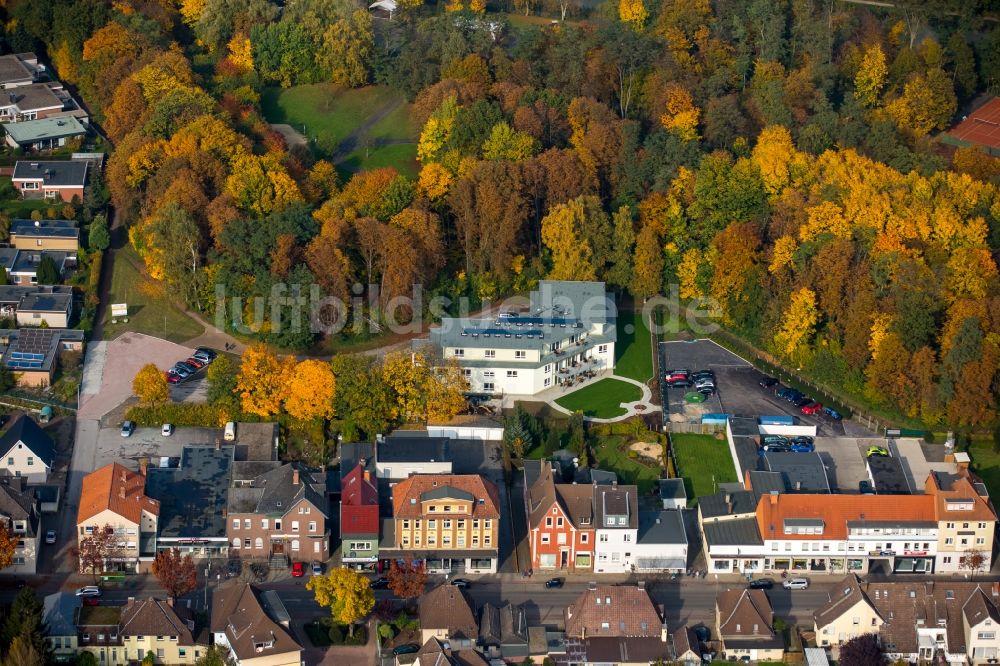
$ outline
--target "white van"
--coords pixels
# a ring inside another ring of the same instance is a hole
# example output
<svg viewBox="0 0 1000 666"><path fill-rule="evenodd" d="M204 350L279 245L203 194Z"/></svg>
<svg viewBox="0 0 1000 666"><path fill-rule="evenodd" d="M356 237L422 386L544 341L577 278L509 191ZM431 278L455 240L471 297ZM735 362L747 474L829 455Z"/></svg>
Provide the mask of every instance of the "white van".
<svg viewBox="0 0 1000 666"><path fill-rule="evenodd" d="M227 422L225 426L224 433L224 441L230 442L235 441L236 437L236 426L234 422Z"/></svg>
<svg viewBox="0 0 1000 666"><path fill-rule="evenodd" d="M787 580L783 582L783 588L788 590L803 589L807 589L809 586L809 581L804 578L793 578Z"/></svg>

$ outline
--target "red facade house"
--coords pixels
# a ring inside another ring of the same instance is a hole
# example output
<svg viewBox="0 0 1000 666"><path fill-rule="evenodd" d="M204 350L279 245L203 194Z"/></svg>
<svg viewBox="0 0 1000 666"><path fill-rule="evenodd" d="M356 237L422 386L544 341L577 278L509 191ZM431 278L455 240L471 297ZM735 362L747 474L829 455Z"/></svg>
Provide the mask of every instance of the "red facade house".
<svg viewBox="0 0 1000 666"><path fill-rule="evenodd" d="M533 569L547 570L592 571L595 535L593 520L592 487L587 484L568 484L556 483L551 463L544 461L525 461L525 479L527 491L525 495L525 507L529 531L529 545Z"/></svg>
<svg viewBox="0 0 1000 666"><path fill-rule="evenodd" d="M342 560L346 565L367 568L375 567L378 557L379 525L380 524L377 479L364 465L358 464L341 479L341 538L343 550Z"/></svg>

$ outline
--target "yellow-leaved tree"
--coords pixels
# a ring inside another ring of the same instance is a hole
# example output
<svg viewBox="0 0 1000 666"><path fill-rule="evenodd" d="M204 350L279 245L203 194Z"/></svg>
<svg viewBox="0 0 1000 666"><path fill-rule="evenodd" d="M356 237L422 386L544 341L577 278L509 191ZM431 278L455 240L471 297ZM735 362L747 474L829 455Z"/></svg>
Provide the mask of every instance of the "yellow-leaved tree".
<svg viewBox="0 0 1000 666"><path fill-rule="evenodd" d="M272 417L280 412L291 369L295 362L293 358L280 359L263 344L253 344L246 348L243 354L235 392L240 396L243 411L263 417Z"/></svg>
<svg viewBox="0 0 1000 666"><path fill-rule="evenodd" d="M434 370L427 388L426 405L426 415L428 421L446 421L450 420L460 413L467 405L465 395L469 387L460 367L453 359L445 365Z"/></svg>
<svg viewBox="0 0 1000 666"><path fill-rule="evenodd" d="M768 267L769 273L775 273L779 271L787 265L791 263L794 253L797 248L797 244L793 236L785 235L778 238L773 245L771 262Z"/></svg>
<svg viewBox="0 0 1000 666"><path fill-rule="evenodd" d="M422 420L425 416L426 392L430 371L422 355L403 352L390 352L385 355L382 364L382 378L393 392L392 418L407 421Z"/></svg>
<svg viewBox="0 0 1000 666"><path fill-rule="evenodd" d="M806 169L807 163L804 155L797 150L788 129L781 125L772 125L761 130L751 156L753 162L758 166L766 191L772 196L779 195L785 187L791 184Z"/></svg>
<svg viewBox="0 0 1000 666"><path fill-rule="evenodd" d="M861 105L869 108L877 105L882 91L885 85L888 71L885 55L880 45L876 43L868 47L863 56L854 80L855 86L854 96Z"/></svg>
<svg viewBox="0 0 1000 666"><path fill-rule="evenodd" d="M786 357L792 358L805 351L815 331L815 327L819 319L815 293L810 289L803 287L792 293L789 305L782 318L782 323L778 332L774 337L775 344L779 352Z"/></svg>
<svg viewBox="0 0 1000 666"><path fill-rule="evenodd" d="M334 416L333 403L335 395L335 380L330 364L314 359L307 359L296 364L288 380L284 404L288 414L294 418L305 421L316 419L328 419Z"/></svg>
<svg viewBox="0 0 1000 666"><path fill-rule="evenodd" d="M482 150L484 159L502 159L516 162L528 159L536 153L539 145L536 139L524 132L515 130L507 123L503 121L494 125L489 136L483 143Z"/></svg>
<svg viewBox="0 0 1000 666"><path fill-rule="evenodd" d="M542 242L551 253L553 266L548 276L552 280L578 280L591 281L597 279L596 270L592 248L584 233L584 220L585 212L582 197L553 207L541 221L542 235Z"/></svg>
<svg viewBox="0 0 1000 666"><path fill-rule="evenodd" d="M436 162L427 162L421 169L418 181L418 189L432 201L438 201L448 194L454 179L453 175L442 165Z"/></svg>
<svg viewBox="0 0 1000 666"><path fill-rule="evenodd" d="M423 164L438 161L445 146L449 141L458 109L457 96L453 94L444 100L441 104L430 116L423 127L418 143L417 154L418 158Z"/></svg>
<svg viewBox="0 0 1000 666"><path fill-rule="evenodd" d="M333 623L349 626L349 635L353 635L354 624L365 618L373 609L375 601L368 577L351 569L336 567L324 576L312 576L306 584L306 589L312 591L316 601L320 606L329 607Z"/></svg>
<svg viewBox="0 0 1000 666"><path fill-rule="evenodd" d="M245 73L253 71L254 67L252 45L250 39L244 34L240 33L233 36L228 43L227 47L229 52L228 59L240 72Z"/></svg>
<svg viewBox="0 0 1000 666"><path fill-rule="evenodd" d="M691 93L679 84L672 82L666 86L665 94L666 98L665 102L666 112L660 116L660 121L664 128L672 132L684 141L693 141L699 139L698 126L700 111L694 103Z"/></svg>
<svg viewBox="0 0 1000 666"><path fill-rule="evenodd" d="M641 31L648 16L648 12L642 0L619 0L618 12L620 20L628 25L637 31Z"/></svg>
<svg viewBox="0 0 1000 666"><path fill-rule="evenodd" d="M146 404L153 404L165 402L169 399L169 389L164 372L152 363L148 363L139 370L133 380L133 391L140 401Z"/></svg>

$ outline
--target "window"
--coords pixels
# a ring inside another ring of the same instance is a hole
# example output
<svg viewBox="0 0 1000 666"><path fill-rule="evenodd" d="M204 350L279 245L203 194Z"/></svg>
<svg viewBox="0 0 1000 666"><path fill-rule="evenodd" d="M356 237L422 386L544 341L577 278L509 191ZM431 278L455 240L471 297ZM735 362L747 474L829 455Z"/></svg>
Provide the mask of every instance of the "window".
<svg viewBox="0 0 1000 666"><path fill-rule="evenodd" d="M292 551L299 551L300 549L300 541L297 539L293 539L291 542L291 547Z"/></svg>
<svg viewBox="0 0 1000 666"><path fill-rule="evenodd" d="M981 537L978 537L976 540L976 544L978 545L982 545L985 543L985 539Z"/></svg>
<svg viewBox="0 0 1000 666"><path fill-rule="evenodd" d="M948 545L953 545L954 543L954 539L949 537L945 539L945 544Z"/></svg>
<svg viewBox="0 0 1000 666"><path fill-rule="evenodd" d="M980 640L995 640L996 633L992 631L990 632L978 632L977 637Z"/></svg>
<svg viewBox="0 0 1000 666"><path fill-rule="evenodd" d="M492 382L484 382L483 387L483 391L489 393L494 391L494 383Z"/></svg>
<svg viewBox="0 0 1000 666"><path fill-rule="evenodd" d="M320 542L316 541L314 543L314 553L319 553L320 551Z"/></svg>
<svg viewBox="0 0 1000 666"><path fill-rule="evenodd" d="M434 535L428 535L427 538L427 543L428 545L432 545L436 544L436 536Z"/></svg>
<svg viewBox="0 0 1000 666"><path fill-rule="evenodd" d="M552 368L551 364L548 364L544 366L544 373L546 374L550 374L551 372L551 368Z"/></svg>
<svg viewBox="0 0 1000 666"><path fill-rule="evenodd" d="M550 542L550 535L547 533L543 533L541 536L541 543L544 544L549 544Z"/></svg>
<svg viewBox="0 0 1000 666"><path fill-rule="evenodd" d="M515 359L525 359L526 357L526 351L522 350L515 350Z"/></svg>
<svg viewBox="0 0 1000 666"><path fill-rule="evenodd" d="M492 521L491 519L487 519L483 521L484 530L485 529L491 529L492 525Z"/></svg>
<svg viewBox="0 0 1000 666"><path fill-rule="evenodd" d="M589 539L589 535L586 533L582 533L580 536L581 543L588 543Z"/></svg>
<svg viewBox="0 0 1000 666"><path fill-rule="evenodd" d="M953 522L949 522L945 524L948 529L954 529L955 525L955 523Z"/></svg>
<svg viewBox="0 0 1000 666"><path fill-rule="evenodd" d="M491 536L489 535L485 535L483 541L484 545L490 545L491 543Z"/></svg>
<svg viewBox="0 0 1000 666"><path fill-rule="evenodd" d="M427 529L431 530L435 530L437 527L436 520L431 519L427 521Z"/></svg>
<svg viewBox="0 0 1000 666"><path fill-rule="evenodd" d="M516 378L518 375L518 371L514 370L507 370L505 375L509 378Z"/></svg>
<svg viewBox="0 0 1000 666"><path fill-rule="evenodd" d="M244 519L244 529L251 529L251 519L247 518L248 519Z"/></svg>
<svg viewBox="0 0 1000 666"><path fill-rule="evenodd" d="M178 654L181 658L182 657L186 656L186 649L182 647L178 647Z"/></svg>
<svg viewBox="0 0 1000 666"><path fill-rule="evenodd" d="M262 538L259 537L255 539L255 549L262 549L263 547L263 542Z"/></svg>
<svg viewBox="0 0 1000 666"><path fill-rule="evenodd" d="M246 548L250 548L251 546L251 541L248 537L247 539L244 539L244 542L243 547Z"/></svg>
<svg viewBox="0 0 1000 666"><path fill-rule="evenodd" d="M551 384L551 378L547 377L546 377L543 382L543 384L545 387L549 387Z"/></svg>
<svg viewBox="0 0 1000 666"><path fill-rule="evenodd" d="M557 543L561 545L565 545L567 541L565 532L561 532L557 534Z"/></svg>
<svg viewBox="0 0 1000 666"><path fill-rule="evenodd" d="M608 541L608 535L606 534L600 534L599 537L599 542L603 543L607 543Z"/></svg>
<svg viewBox="0 0 1000 666"><path fill-rule="evenodd" d="M240 520L238 519L233 519L233 529L235 530L239 530L240 528Z"/></svg>
<svg viewBox="0 0 1000 666"><path fill-rule="evenodd" d="M310 532L315 532L317 528L317 524L315 521L311 521L307 524Z"/></svg>
<svg viewBox="0 0 1000 666"><path fill-rule="evenodd" d="M261 520L261 529L266 530L268 529L269 521L267 518Z"/></svg>
<svg viewBox="0 0 1000 666"><path fill-rule="evenodd" d="M240 549L240 539L235 537L232 541L232 547L236 549Z"/></svg>
<svg viewBox="0 0 1000 666"><path fill-rule="evenodd" d="M15 464L14 462L14 458L13 457L9 457L8 460L8 465L12 465L11 466Z"/></svg>
<svg viewBox="0 0 1000 666"><path fill-rule="evenodd" d="M309 506L300 506L299 509L299 513L302 514L310 514L311 510Z"/></svg>
<svg viewBox="0 0 1000 666"><path fill-rule="evenodd" d="M164 649L162 648L157 648L156 653L157 658L162 659L164 656Z"/></svg>
<svg viewBox="0 0 1000 666"><path fill-rule="evenodd" d="M299 530L299 522L297 521L292 521L291 526L292 531L294 532L298 532Z"/></svg>
<svg viewBox="0 0 1000 666"><path fill-rule="evenodd" d="M547 516L549 517L546 517L546 522L545 526L548 527L552 527L553 525L553 520L551 516Z"/></svg>
<svg viewBox="0 0 1000 666"><path fill-rule="evenodd" d="M448 534L444 534L442 537L442 544L445 545L450 545L451 541L451 536Z"/></svg>
<svg viewBox="0 0 1000 666"><path fill-rule="evenodd" d="M495 358L496 354L496 351L492 349L487 349L483 351L486 358Z"/></svg>
<svg viewBox="0 0 1000 666"><path fill-rule="evenodd" d="M490 370L486 370L483 374L484 378L494 378L495 376L495 371Z"/></svg>
<svg viewBox="0 0 1000 666"><path fill-rule="evenodd" d="M558 517L556 523L557 527L562 528L564 525L564 518L562 517Z"/></svg>
<svg viewBox="0 0 1000 666"><path fill-rule="evenodd" d="M282 526L281 520L276 519L274 522L274 529L277 530L281 530Z"/></svg>
<svg viewBox="0 0 1000 666"><path fill-rule="evenodd" d="M32 456L28 456L27 459L27 465L32 466L33 464L33 458Z"/></svg>
<svg viewBox="0 0 1000 666"><path fill-rule="evenodd" d="M448 519L446 519L442 521L442 525L443 529L450 530L452 526L452 521ZM449 508L451 507L447 507L445 508Z"/></svg>
<svg viewBox="0 0 1000 666"><path fill-rule="evenodd" d="M608 346L605 344L603 344L598 346L598 353L606 353L607 351Z"/></svg>
<svg viewBox="0 0 1000 666"><path fill-rule="evenodd" d="M453 356L458 357L464 357L466 351L462 348L457 348L453 350Z"/></svg>
<svg viewBox="0 0 1000 666"><path fill-rule="evenodd" d="M430 505L428 508L429 512L436 512L437 508L436 505Z"/></svg>

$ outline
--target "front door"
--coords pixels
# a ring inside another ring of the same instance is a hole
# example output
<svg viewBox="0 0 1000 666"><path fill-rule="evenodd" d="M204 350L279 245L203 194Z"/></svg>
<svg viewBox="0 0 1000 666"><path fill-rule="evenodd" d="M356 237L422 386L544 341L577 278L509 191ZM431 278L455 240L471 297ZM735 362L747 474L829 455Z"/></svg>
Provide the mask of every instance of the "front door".
<svg viewBox="0 0 1000 666"><path fill-rule="evenodd" d="M284 553L284 542L272 542L272 554L276 554L276 555Z"/></svg>
<svg viewBox="0 0 1000 666"><path fill-rule="evenodd" d="M562 550L560 554L560 568L568 568L568 551Z"/></svg>

